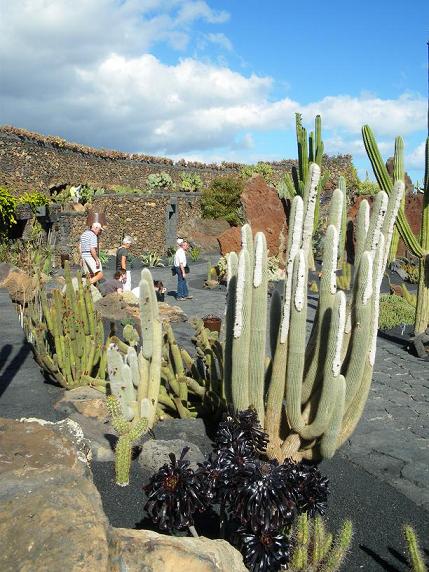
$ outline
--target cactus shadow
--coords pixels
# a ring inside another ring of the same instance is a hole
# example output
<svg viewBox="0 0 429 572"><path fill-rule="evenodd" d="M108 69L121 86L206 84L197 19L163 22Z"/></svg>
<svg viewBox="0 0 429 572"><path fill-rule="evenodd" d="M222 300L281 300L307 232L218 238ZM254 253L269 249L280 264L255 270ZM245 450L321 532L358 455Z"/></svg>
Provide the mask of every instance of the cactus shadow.
<svg viewBox="0 0 429 572"><path fill-rule="evenodd" d="M5 344L0 351L0 364L5 365L4 370L3 367L0 375L0 396L4 393L20 369L31 350L30 344L24 343L14 357L10 361L7 365L7 361L12 354L13 346L9 344Z"/></svg>
<svg viewBox="0 0 429 572"><path fill-rule="evenodd" d="M368 555L384 570L388 572L401 572L401 569L393 565L387 560L378 554L370 548L364 545L360 544L359 548Z"/></svg>

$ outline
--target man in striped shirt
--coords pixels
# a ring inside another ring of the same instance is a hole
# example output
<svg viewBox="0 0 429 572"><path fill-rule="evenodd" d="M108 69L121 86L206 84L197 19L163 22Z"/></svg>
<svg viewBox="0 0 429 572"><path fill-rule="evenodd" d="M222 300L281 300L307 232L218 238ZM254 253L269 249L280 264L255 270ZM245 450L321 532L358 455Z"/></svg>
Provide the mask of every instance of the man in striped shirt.
<svg viewBox="0 0 429 572"><path fill-rule="evenodd" d="M92 224L91 228L83 232L80 238L80 250L84 266L84 270L88 271L90 276L89 281L92 285L93 284L100 280L103 276L102 267L98 255L98 237L103 229L102 225L98 221Z"/></svg>

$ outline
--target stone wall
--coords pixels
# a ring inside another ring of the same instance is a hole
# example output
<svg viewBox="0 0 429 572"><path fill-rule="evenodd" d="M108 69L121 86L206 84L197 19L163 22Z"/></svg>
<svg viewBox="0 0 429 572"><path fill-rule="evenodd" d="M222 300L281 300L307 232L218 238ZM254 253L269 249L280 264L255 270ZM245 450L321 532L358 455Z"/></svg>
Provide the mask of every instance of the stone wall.
<svg viewBox="0 0 429 572"><path fill-rule="evenodd" d="M179 161L175 162L167 158L147 156L100 149L95 149L68 142L55 137L46 137L39 134L11 127L0 127L0 186L5 186L16 195L35 190L48 194L49 190L63 185L82 184L109 189L116 185L120 185L142 189L146 188L146 180L149 174L164 171L170 175L175 183L179 183L181 172L196 172L202 178L204 185L208 185L213 178L228 174L237 174L244 165L236 163L207 164L196 162ZM344 174L351 185L355 178L351 155L340 155L335 157L325 157L324 165L330 174L328 189L336 184L339 174ZM275 179L279 179L285 172L289 172L296 164L296 160L286 160L271 163L275 174Z"/></svg>
<svg viewBox="0 0 429 572"><path fill-rule="evenodd" d="M165 193L155 193L149 197L143 196L130 196L104 195L96 199L92 206L92 211L105 214L107 224L102 236L100 245L103 250L112 250L118 248L125 233L132 236L135 242L132 253L139 255L146 251L163 254L169 246L174 245L177 235L177 229L185 223L199 219L201 215L200 198L200 193L187 194L183 196L177 193ZM57 234L57 252L72 254L77 251L77 246L80 234L87 228L87 212L54 211L50 213L54 221L54 229Z"/></svg>

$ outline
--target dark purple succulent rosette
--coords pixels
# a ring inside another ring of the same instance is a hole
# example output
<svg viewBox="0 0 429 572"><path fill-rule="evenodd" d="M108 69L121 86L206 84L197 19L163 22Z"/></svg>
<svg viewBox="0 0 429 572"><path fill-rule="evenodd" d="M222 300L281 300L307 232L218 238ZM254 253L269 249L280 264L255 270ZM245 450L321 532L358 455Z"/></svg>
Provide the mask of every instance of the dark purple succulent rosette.
<svg viewBox="0 0 429 572"><path fill-rule="evenodd" d="M189 450L189 446L182 450L181 457L177 460L174 454L169 455L171 462L161 467L157 473L153 475L149 484L144 487L148 499L145 505L145 509L152 520L162 530L184 529L194 524L193 516L195 512L203 512L207 507L207 499L201 487L200 480L196 478L194 471L189 467L190 461L184 458Z"/></svg>

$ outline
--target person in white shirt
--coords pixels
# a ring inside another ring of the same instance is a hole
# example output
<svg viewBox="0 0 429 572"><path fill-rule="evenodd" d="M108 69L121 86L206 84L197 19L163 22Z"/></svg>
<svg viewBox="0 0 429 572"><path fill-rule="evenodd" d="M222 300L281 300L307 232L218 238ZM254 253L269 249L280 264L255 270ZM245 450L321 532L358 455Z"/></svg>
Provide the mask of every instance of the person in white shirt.
<svg viewBox="0 0 429 572"><path fill-rule="evenodd" d="M174 266L178 281L177 290L176 300L180 301L192 299L193 298L189 294L188 288L186 280L186 273L185 269L187 265L186 252L189 248L189 244L184 240L178 237L177 242L178 248L177 248L174 259Z"/></svg>
<svg viewBox="0 0 429 572"><path fill-rule="evenodd" d="M92 224L91 228L83 232L80 238L80 251L84 268L90 275L89 283L93 284L99 281L103 276L102 267L98 255L98 237L103 229L102 225L98 221Z"/></svg>

